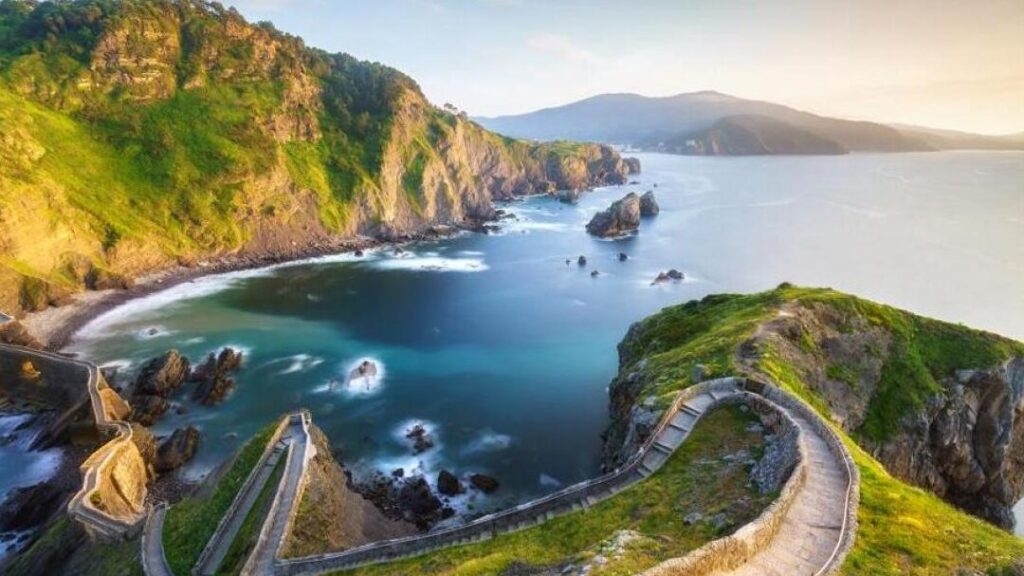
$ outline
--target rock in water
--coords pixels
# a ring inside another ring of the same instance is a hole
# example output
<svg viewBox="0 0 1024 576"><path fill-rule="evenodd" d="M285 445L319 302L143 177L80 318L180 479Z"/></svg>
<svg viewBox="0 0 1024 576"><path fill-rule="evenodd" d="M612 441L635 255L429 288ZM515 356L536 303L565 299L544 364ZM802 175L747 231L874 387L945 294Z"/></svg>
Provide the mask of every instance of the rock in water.
<svg viewBox="0 0 1024 576"><path fill-rule="evenodd" d="M207 406L216 404L222 401L235 386L237 382L228 375L239 370L243 361L243 354L235 351L229 347L225 347L216 357L211 353L203 364L195 372L192 379L199 383L192 398Z"/></svg>
<svg viewBox="0 0 1024 576"><path fill-rule="evenodd" d="M500 484L499 484L498 480L490 476L482 474L473 474L470 478L470 483L476 488L485 493L492 493L497 490Z"/></svg>
<svg viewBox="0 0 1024 576"><path fill-rule="evenodd" d="M157 450L155 469L159 472L168 472L179 468L193 458L199 443L199 432L195 427L190 426L185 429L178 429L166 440L161 442Z"/></svg>
<svg viewBox="0 0 1024 576"><path fill-rule="evenodd" d="M618 255L618 259L620 262L624 262L628 260L628 255L624 253L620 252Z"/></svg>
<svg viewBox="0 0 1024 576"><path fill-rule="evenodd" d="M147 394L159 396L165 398L175 391L188 378L190 371L190 365L188 359L180 355L177 350L170 350L162 356L151 360L143 366L136 381L134 390L135 394Z"/></svg>
<svg viewBox="0 0 1024 576"><path fill-rule="evenodd" d="M586 226L587 232L598 237L612 237L619 236L636 231L640 222L640 198L634 193L630 193L621 199L615 202L606 210L595 215Z"/></svg>
<svg viewBox="0 0 1024 576"><path fill-rule="evenodd" d="M648 191L640 197L640 214L644 217L650 217L658 215L660 211L660 208L655 198L653 191Z"/></svg>
<svg viewBox="0 0 1024 576"><path fill-rule="evenodd" d="M440 517L443 504L432 492L426 480L422 477L406 480L398 492L398 504L407 520L414 523L421 528L427 528Z"/></svg>
<svg viewBox="0 0 1024 576"><path fill-rule="evenodd" d="M683 273L675 269L672 269L668 271L659 273L652 283L652 285L670 281L682 281L685 277Z"/></svg>
<svg viewBox="0 0 1024 576"><path fill-rule="evenodd" d="M447 496L452 496L463 493L464 489L459 480L455 475L446 470L441 470L437 479L437 488L440 493Z"/></svg>
<svg viewBox="0 0 1024 576"><path fill-rule="evenodd" d="M422 424L416 424L404 435L409 439L413 441L413 450L415 454L420 454L434 447L434 442Z"/></svg>
<svg viewBox="0 0 1024 576"><path fill-rule="evenodd" d="M582 255L578 257L577 262L578 266L582 267L587 265L587 260L585 256Z"/></svg>
<svg viewBox="0 0 1024 576"><path fill-rule="evenodd" d="M144 426L152 426L168 409L170 404L166 399L160 396L147 394L134 395L130 402L132 409L129 420L140 424Z"/></svg>

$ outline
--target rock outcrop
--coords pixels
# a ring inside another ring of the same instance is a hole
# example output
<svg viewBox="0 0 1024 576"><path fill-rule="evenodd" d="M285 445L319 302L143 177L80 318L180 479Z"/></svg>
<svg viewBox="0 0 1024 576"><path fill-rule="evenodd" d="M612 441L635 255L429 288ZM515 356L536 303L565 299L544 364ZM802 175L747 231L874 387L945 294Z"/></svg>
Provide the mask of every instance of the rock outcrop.
<svg viewBox="0 0 1024 576"><path fill-rule="evenodd" d="M16 313L62 303L76 289L126 288L135 278L155 270L225 256L263 261L326 252L360 236L397 239L433 234L439 230L482 229L481 222L496 217L493 200L624 183L640 166L605 145L525 142L491 134L463 115L433 106L410 77L381 65L308 48L301 39L279 32L266 23L252 24L214 2L107 2L102 10L89 3L34 4L0 14L0 28L8 31L0 58L5 73L0 81L0 167L0 262L18 262L18 266L0 265L0 309ZM83 153L87 159L71 179L43 158L66 157ZM58 138L47 126L67 124L68 132ZM215 113L221 110L246 110L244 117ZM188 143L202 140L211 145L200 149Z"/></svg>
<svg viewBox="0 0 1024 576"><path fill-rule="evenodd" d="M157 449L155 468L157 472L164 473L178 469L193 458L198 447L199 441L199 432L193 425L189 427L175 430L171 436L161 442Z"/></svg>
<svg viewBox="0 0 1024 576"><path fill-rule="evenodd" d="M146 426L151 426L171 407L168 397L178 390L189 377L191 370L188 359L180 355L177 350L170 350L162 356L152 359L143 365L132 387L131 408L130 420Z"/></svg>
<svg viewBox="0 0 1024 576"><path fill-rule="evenodd" d="M240 369L243 361L243 354L225 346L218 355L209 354L203 365L196 369L192 379L199 384L193 392L193 399L204 405L209 406L221 403L236 385L235 380L230 375Z"/></svg>
<svg viewBox="0 0 1024 576"><path fill-rule="evenodd" d="M640 197L640 215L643 217L650 217L657 216L660 212L660 208L657 202L653 191L648 191Z"/></svg>
<svg viewBox="0 0 1024 576"><path fill-rule="evenodd" d="M641 207L641 199L634 193L630 193L621 199L615 202L607 209L596 214L586 226L587 233L604 238L620 236L634 232L638 229L640 223Z"/></svg>
<svg viewBox="0 0 1024 576"><path fill-rule="evenodd" d="M895 476L932 492L959 507L1007 529L1013 526L1012 506L1024 495L1024 355L1014 356L996 366L976 366L957 358L958 348L945 349L937 362L956 369L919 375L927 383L901 382L901 387L922 386L919 404L910 403L893 414L883 413L878 398L893 395L886 378L894 363L904 365L907 345L900 334L865 315L822 304L807 305L788 304L783 315L765 324L742 354L748 363L756 362L757 350L767 349L796 369L810 389L823 398L833 418ZM992 335L968 335L967 328L954 328L926 319L915 319L923 325L916 330L941 333L963 330L963 347L982 345ZM925 355L935 354L926 348Z"/></svg>

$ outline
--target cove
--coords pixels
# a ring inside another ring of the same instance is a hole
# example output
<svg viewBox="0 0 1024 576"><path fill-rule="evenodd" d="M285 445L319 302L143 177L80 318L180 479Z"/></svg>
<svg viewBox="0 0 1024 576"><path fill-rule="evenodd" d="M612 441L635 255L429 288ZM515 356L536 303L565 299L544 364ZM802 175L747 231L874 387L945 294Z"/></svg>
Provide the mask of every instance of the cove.
<svg viewBox="0 0 1024 576"><path fill-rule="evenodd" d="M809 157L697 158L644 154L637 184L592 191L573 207L542 196L507 206L516 215L497 236L468 235L405 247L404 254L386 248L360 258L341 256L201 279L129 303L96 319L79 333L69 349L99 363L116 364L129 374L146 360L174 347L195 361L227 344L247 354L237 389L221 407L203 408L180 396L183 414L169 413L155 428L161 434L191 423L203 431L200 453L182 473L195 479L225 460L241 441L288 410L306 406L357 475L372 470L423 471L432 482L439 470L491 473L502 483L495 495L456 502L463 509L485 510L518 502L598 474L600 435L607 422L607 385L617 370L616 345L631 323L663 307L712 293L762 291L784 281L837 288L928 315L1024 338L1024 305L1018 290L1024 279L1020 184L1024 179L1024 153L942 153ZM628 192L654 190L663 212L642 223L639 235L616 241L595 240L582 230L592 214ZM380 364L379 387L330 390L331 385L366 357ZM415 456L403 433L419 421L434 435L435 448ZM685 273L686 280L651 286L655 275L673 267ZM579 254L588 257L585 268L575 264Z"/></svg>

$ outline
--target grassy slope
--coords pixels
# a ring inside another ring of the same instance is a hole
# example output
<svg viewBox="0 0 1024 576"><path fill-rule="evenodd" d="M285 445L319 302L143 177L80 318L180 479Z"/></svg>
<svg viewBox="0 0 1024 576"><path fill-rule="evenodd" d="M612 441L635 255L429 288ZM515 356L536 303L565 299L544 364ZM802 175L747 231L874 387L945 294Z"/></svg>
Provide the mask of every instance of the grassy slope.
<svg viewBox="0 0 1024 576"><path fill-rule="evenodd" d="M88 546L79 546L75 543L86 538L67 516L60 516L46 528L46 530L29 548L12 559L11 563L3 566L3 575L16 576L26 574L40 574L57 559L64 558L70 551L72 558L64 563L57 563L79 576L144 576L140 556L140 540L136 538L125 542L107 543L98 543Z"/></svg>
<svg viewBox="0 0 1024 576"><path fill-rule="evenodd" d="M1012 353L1024 353L1023 345L993 335L921 317L833 291L786 287L753 295L724 295L669 308L644 321L643 337L629 344L634 358L648 355L650 390L666 398L690 384L691 366L703 362L716 375L735 372L733 353L742 341L752 334L759 323L772 317L783 302L795 300L825 303L865 317L894 331L896 353L885 368L877 397L869 409L870 418L860 433L882 437L890 433L897 419L892 417L919 405L924 395L938 387L935 378L961 366L991 366ZM859 514L860 527L857 543L844 568L844 574L950 574L960 567L988 570L1003 569L1014 558L1024 557L1024 541L953 508L933 495L895 480L865 452L855 448L856 461L862 476L862 504ZM760 368L773 376L781 384L820 409L823 403L806 388L798 374L768 352ZM851 448L857 443L844 435Z"/></svg>
<svg viewBox="0 0 1024 576"><path fill-rule="evenodd" d="M746 485L748 473L742 465L724 463L722 457L744 448L757 453L763 444L762 436L745 430L753 418L733 407L713 412L703 419L687 441L653 477L586 511L560 517L539 526L477 544L448 549L400 562L374 566L346 573L373 575L390 574L473 575L496 574L508 569L520 569L526 574L528 567L561 566L568 563L583 564L602 551L601 545L621 529L635 530L647 537L629 546L621 558L608 557L610 562L592 574L613 575L634 574L663 560L683 554L720 535L709 522L700 522L688 527L682 523L682 517L696 510L707 516L714 515L738 499L748 497L753 502L744 516L735 519L741 524L754 518L775 496L759 496ZM736 526L728 526L723 531L732 531Z"/></svg>
<svg viewBox="0 0 1024 576"><path fill-rule="evenodd" d="M277 463L270 477L250 510L238 532L221 565L218 569L218 573L234 575L241 572L250 553L253 549L268 513L288 459L284 456Z"/></svg>
<svg viewBox="0 0 1024 576"><path fill-rule="evenodd" d="M187 576L230 504L256 464L276 426L276 421L256 435L242 448L226 473L219 481L209 496L186 499L170 507L166 516L164 530L165 555L172 570L180 576Z"/></svg>

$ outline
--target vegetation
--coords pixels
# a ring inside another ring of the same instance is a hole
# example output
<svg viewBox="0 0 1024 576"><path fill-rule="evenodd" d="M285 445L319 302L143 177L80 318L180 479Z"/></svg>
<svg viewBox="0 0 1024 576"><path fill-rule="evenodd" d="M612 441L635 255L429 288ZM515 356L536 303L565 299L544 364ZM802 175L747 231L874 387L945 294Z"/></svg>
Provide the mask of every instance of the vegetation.
<svg viewBox="0 0 1024 576"><path fill-rule="evenodd" d="M249 556L255 545L276 493L287 461L287 457L282 457L278 462L242 524L221 565L218 569L218 573L230 575L240 574Z"/></svg>
<svg viewBox="0 0 1024 576"><path fill-rule="evenodd" d="M893 337L890 351L876 351L888 355L865 422L854 434L870 440L885 439L895 431L903 415L921 406L928 396L939 390L938 379L950 376L959 367L993 367L1012 355L1024 354L1024 344L973 329L934 320L830 290L800 288L784 285L775 290L751 295L717 295L666 309L647 319L621 346L632 363L647 358L647 391L668 398L689 384L693 365L704 364L714 376L744 371L737 363L736 353L764 321L774 318L783 304L825 305L849 322L866 321L869 325L883 328ZM931 494L894 479L850 438L840 432L852 449L862 477L858 540L843 569L845 574L952 574L962 567L1000 575L1016 559L1024 558L1024 541L954 508ZM827 418L831 415L822 398L807 385L801 372L769 347L762 350L755 368L810 403ZM847 366L826 366L832 377L848 383L851 376ZM811 342L798 344L807 351L814 351Z"/></svg>
<svg viewBox="0 0 1024 576"><path fill-rule="evenodd" d="M277 425L276 421L254 436L239 452L225 474L221 477L207 497L195 497L181 501L168 509L165 519L163 538L166 558L173 572L181 576L187 576L236 495L257 463Z"/></svg>
<svg viewBox="0 0 1024 576"><path fill-rule="evenodd" d="M3 566L4 574L12 576L47 573L46 567L59 564L67 568L69 572L83 576L144 576L140 557L140 543L138 537L125 542L105 543L96 543L90 546L77 546L76 543L86 538L84 531L65 515L60 515L45 528L43 533L35 540L29 548L15 557Z"/></svg>
<svg viewBox="0 0 1024 576"><path fill-rule="evenodd" d="M430 106L412 79L388 67L314 49L265 23L249 24L235 11L205 0L72 0L61 2L0 0L0 227L0 307L13 311L41 308L88 283L85 275L93 268L131 277L174 262L240 250L262 240L257 232L269 226L302 237L317 232L351 235L368 231L399 213L432 225L422 189L425 173L445 175L447 188L431 191L450 196L485 183L463 155L440 153L466 141L511 163L510 169L539 176L550 157L560 161L594 152L582 144L532 144L490 134L461 115ZM43 244L26 242L44 235Z"/></svg>
<svg viewBox="0 0 1024 576"><path fill-rule="evenodd" d="M747 430L754 417L735 407L714 410L702 419L691 435L658 472L643 482L583 512L562 516L530 529L500 536L486 542L443 550L412 559L345 572L354 574L449 575L497 574L515 570L524 574L540 568L585 564L601 552L608 561L596 572L606 576L635 574L663 560L681 555L733 530L757 516L777 495L760 495L746 484L750 475L745 465L723 457L747 449L757 458L764 443L763 435ZM624 546L619 554L609 552L609 542L622 530L634 530L642 536ZM729 523L717 530L709 518L721 512L728 512ZM683 516L700 511L706 518L689 526L682 521ZM730 504L742 500L750 503L744 508L729 508Z"/></svg>

